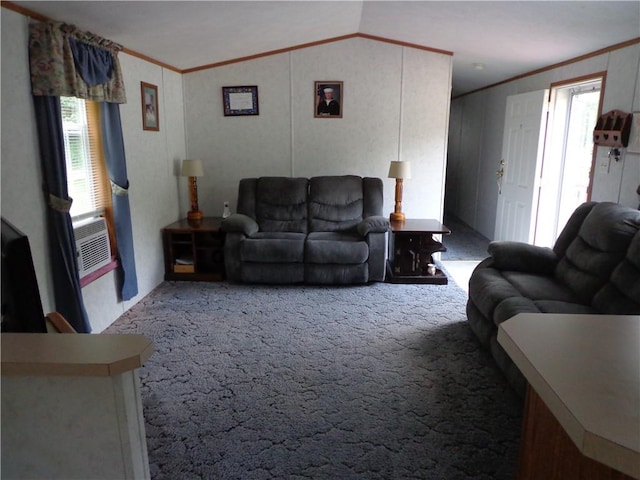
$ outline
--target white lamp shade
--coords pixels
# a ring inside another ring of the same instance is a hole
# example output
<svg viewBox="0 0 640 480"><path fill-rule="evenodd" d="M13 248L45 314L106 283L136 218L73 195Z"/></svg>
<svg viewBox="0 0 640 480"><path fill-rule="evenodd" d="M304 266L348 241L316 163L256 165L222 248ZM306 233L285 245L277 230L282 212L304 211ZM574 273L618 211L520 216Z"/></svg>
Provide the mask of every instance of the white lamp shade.
<svg viewBox="0 0 640 480"><path fill-rule="evenodd" d="M404 179L411 179L411 173L410 162L406 161L391 161L388 176L389 178Z"/></svg>
<svg viewBox="0 0 640 480"><path fill-rule="evenodd" d="M196 177L203 176L204 174L202 161L198 159L196 160L183 160L182 165L181 172L181 176Z"/></svg>

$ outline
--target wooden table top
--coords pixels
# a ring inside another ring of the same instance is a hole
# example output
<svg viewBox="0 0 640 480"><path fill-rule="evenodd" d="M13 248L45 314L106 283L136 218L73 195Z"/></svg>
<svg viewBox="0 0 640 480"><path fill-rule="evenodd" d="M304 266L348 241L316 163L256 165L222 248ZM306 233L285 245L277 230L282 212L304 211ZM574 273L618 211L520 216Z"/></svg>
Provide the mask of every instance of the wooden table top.
<svg viewBox="0 0 640 480"><path fill-rule="evenodd" d="M163 227L163 230L176 232L183 231L188 231L219 232L222 221L222 217L205 217L199 222L189 222L186 218L182 219Z"/></svg>
<svg viewBox="0 0 640 480"><path fill-rule="evenodd" d="M403 222L390 222L392 232L397 233L410 233L443 234L447 235L451 233L451 230L436 219L407 219Z"/></svg>

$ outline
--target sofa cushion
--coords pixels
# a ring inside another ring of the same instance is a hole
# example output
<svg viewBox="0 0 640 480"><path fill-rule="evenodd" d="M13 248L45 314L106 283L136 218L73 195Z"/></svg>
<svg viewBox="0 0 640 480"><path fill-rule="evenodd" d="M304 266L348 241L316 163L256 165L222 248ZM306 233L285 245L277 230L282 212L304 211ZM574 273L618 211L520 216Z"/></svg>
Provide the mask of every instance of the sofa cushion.
<svg viewBox="0 0 640 480"><path fill-rule="evenodd" d="M499 270L521 271L526 272L552 275L558 262L558 258L554 251L550 248L532 245L523 242L507 241L493 241L488 244L487 250L492 261L491 266Z"/></svg>
<svg viewBox="0 0 640 480"><path fill-rule="evenodd" d="M354 231L363 217L363 197L362 178L358 176L349 175L345 176L334 176L314 177L309 180L309 231L313 232L322 231Z"/></svg>
<svg viewBox="0 0 640 480"><path fill-rule="evenodd" d="M308 180L304 178L274 177L262 177L257 180L256 185L255 210L256 220L262 232L290 232L307 233L307 202Z"/></svg>
<svg viewBox="0 0 640 480"><path fill-rule="evenodd" d="M555 277L572 289L580 299L581 303L590 304L596 294L609 279L612 272L625 256L632 238L640 228L640 212L636 211L615 203L604 202L595 205L584 219L577 235L567 248L566 254L559 262L555 272Z"/></svg>
<svg viewBox="0 0 640 480"><path fill-rule="evenodd" d="M312 232L307 236L305 251L305 262L316 264L361 264L367 261L369 254L369 249L367 244L360 236L356 234L337 232Z"/></svg>
<svg viewBox="0 0 640 480"><path fill-rule="evenodd" d="M534 301L526 297L520 296L513 296L503 300L497 305L491 318L496 327L505 321L520 313L540 313L540 309L536 305Z"/></svg>
<svg viewBox="0 0 640 480"><path fill-rule="evenodd" d="M240 258L242 262L271 263L302 263L304 260L304 254L305 234L300 233L282 232L259 232L252 237L244 239L240 245Z"/></svg>
<svg viewBox="0 0 640 480"><path fill-rule="evenodd" d="M520 292L507 280L503 276L500 271L485 266L481 263L474 271L469 281L469 296L479 311L487 318L492 318L496 307L499 303L508 298L515 297L521 297Z"/></svg>
<svg viewBox="0 0 640 480"><path fill-rule="evenodd" d="M376 177L365 177L362 179L363 197L363 217L377 216L381 216L383 211L383 205L384 201L383 196L383 184L381 179Z"/></svg>
<svg viewBox="0 0 640 480"><path fill-rule="evenodd" d="M635 235L623 260L614 270L609 281L598 292L595 296L593 301L593 305L595 309L603 313L610 314L640 314L640 230Z"/></svg>
<svg viewBox="0 0 640 480"><path fill-rule="evenodd" d="M597 203L598 202L585 202L576 208L567 221L564 227L560 233L553 247L553 250L559 259L564 256L568 247L578 234L583 222L586 217Z"/></svg>
<svg viewBox="0 0 640 480"><path fill-rule="evenodd" d="M553 277L532 273L508 271L502 271L503 277L520 292L520 294L534 301L539 300L553 300L564 301L574 303L580 303L579 299L571 289Z"/></svg>
<svg viewBox="0 0 640 480"><path fill-rule="evenodd" d="M540 311L542 313L574 314L594 314L598 313L590 305L554 300L539 300L534 302L536 306Z"/></svg>

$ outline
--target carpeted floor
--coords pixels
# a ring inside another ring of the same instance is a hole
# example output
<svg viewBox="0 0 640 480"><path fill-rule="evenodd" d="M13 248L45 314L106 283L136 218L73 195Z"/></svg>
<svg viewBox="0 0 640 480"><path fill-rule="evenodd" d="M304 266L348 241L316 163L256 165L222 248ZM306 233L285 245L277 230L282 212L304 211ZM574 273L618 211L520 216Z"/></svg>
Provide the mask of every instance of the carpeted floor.
<svg viewBox="0 0 640 480"><path fill-rule="evenodd" d="M455 282L464 290L468 292L468 284L470 276L477 265L480 261L488 256L487 249L489 240L473 229L456 217L451 215L446 215L443 223L451 230L451 234L443 237L443 241L448 251L441 253L441 257L440 264L447 273L449 280Z"/></svg>
<svg viewBox="0 0 640 480"><path fill-rule="evenodd" d="M489 256L487 250L489 240L478 232L456 217L451 215L446 215L443 223L451 230L451 234L443 236L443 242L448 250L440 255L443 261L479 261Z"/></svg>
<svg viewBox="0 0 640 480"><path fill-rule="evenodd" d="M351 287L257 286L216 283L169 282L164 283L115 322L105 333L141 333L153 340L156 351L140 371L150 466L153 479L506 479L514 478L520 431L522 403L497 370L487 352L481 350L466 322L464 309L467 294L452 282L447 286L378 284Z"/></svg>

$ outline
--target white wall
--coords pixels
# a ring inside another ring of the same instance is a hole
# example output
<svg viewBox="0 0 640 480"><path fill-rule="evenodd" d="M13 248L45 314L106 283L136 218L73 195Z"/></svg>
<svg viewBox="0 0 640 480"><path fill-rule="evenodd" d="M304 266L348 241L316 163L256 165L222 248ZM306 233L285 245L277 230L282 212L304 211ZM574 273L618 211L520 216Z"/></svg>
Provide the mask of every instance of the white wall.
<svg viewBox="0 0 640 480"><path fill-rule="evenodd" d="M550 84L603 71L607 72L604 94L603 113L617 108L627 112L640 111L640 44L631 46L557 68L452 100L447 175L447 191L446 204L447 212L455 215L490 239L494 236L497 199L496 175L501 157L506 98L511 95L550 88ZM627 153L619 163L612 163L610 170L595 168L592 200L617 202L636 208L638 204L638 197L635 192L640 182L640 155ZM608 148L599 147L598 158L607 157Z"/></svg>
<svg viewBox="0 0 640 480"><path fill-rule="evenodd" d="M403 208L408 217L441 219L443 210L444 176L451 78L451 56L364 39L357 38L326 44L184 75L188 156L204 160L206 175L198 180L199 204L205 215L221 215L224 200L229 200L233 211L237 200L237 185L241 178L267 175L302 176L353 174L383 178L385 185L385 216L393 210L395 180L386 178L390 161L398 158L398 143L401 138L401 159L412 161L413 178L405 181ZM221 86L258 85L259 116L223 117ZM314 118L314 81L344 81L343 119ZM189 210L188 198L182 198L181 211Z"/></svg>
<svg viewBox="0 0 640 480"><path fill-rule="evenodd" d="M184 131L184 114L181 75L125 54L120 54L129 103L120 106L130 186L130 199L139 294L128 302L119 301L114 271L83 288L83 295L93 331L98 333L158 285L163 279L163 259L160 229L178 218L178 178L175 174L175 166L186 154ZM3 216L28 235L30 243L45 312L55 310L47 248L47 240L37 138L30 88L27 44L28 40L28 18L9 10L1 8L2 30L2 56L1 87L2 98L1 211ZM142 131L140 88L140 80L159 86L160 132Z"/></svg>
<svg viewBox="0 0 640 480"><path fill-rule="evenodd" d="M200 208L209 216L221 216L223 201L228 200L235 209L238 181L244 177L269 175L298 176L351 174L381 177L385 183L385 216L393 210L394 180L386 178L390 160L399 159L412 161L413 178L404 182L404 211L408 217L442 218L446 148L451 80L451 56L365 39L351 39L198 72L182 75L126 54L120 54L129 103L120 106L127 162L139 294L129 302L119 301L115 272L110 272L82 289L93 332L100 332L163 281L162 227L184 216L190 207L186 179L178 176L181 159L202 158L207 174L198 181ZM27 17L6 9L0 9L2 22L2 193L1 214L29 236L45 312L55 310L47 245L36 128L30 92ZM258 85L260 115L245 117L223 117L221 86ZM344 81L343 119L314 119L314 83L317 79ZM140 81L159 86L160 132L142 130Z"/></svg>
<svg viewBox="0 0 640 480"><path fill-rule="evenodd" d="M2 8L1 13L1 136L2 140L0 160L1 194L1 211L3 217L29 236L33 259L45 312L53 310L53 290L49 282L50 270L45 232L45 208L39 159L39 154L29 76L27 18Z"/></svg>

